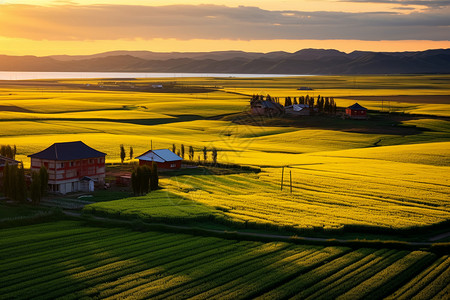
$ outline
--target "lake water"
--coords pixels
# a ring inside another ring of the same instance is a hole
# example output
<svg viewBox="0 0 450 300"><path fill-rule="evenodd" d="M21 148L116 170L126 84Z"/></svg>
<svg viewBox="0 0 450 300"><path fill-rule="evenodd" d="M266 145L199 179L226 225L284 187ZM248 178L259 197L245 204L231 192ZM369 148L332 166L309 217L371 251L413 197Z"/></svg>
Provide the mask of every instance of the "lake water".
<svg viewBox="0 0 450 300"><path fill-rule="evenodd" d="M168 78L175 78L198 77L211 77L228 78L232 77L243 78L253 78L276 77L308 76L311 75L293 75L271 74L237 74L215 73L136 73L114 72L16 72L0 71L0 80L20 80L43 79L78 79L101 78Z"/></svg>

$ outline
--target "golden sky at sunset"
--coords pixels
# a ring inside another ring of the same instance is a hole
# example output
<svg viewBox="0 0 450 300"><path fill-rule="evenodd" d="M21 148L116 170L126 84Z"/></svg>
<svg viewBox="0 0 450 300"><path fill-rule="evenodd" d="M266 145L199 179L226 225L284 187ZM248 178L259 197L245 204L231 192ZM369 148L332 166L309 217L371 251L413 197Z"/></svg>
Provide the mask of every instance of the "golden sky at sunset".
<svg viewBox="0 0 450 300"><path fill-rule="evenodd" d="M136 0L132 1L108 0L40 1L36 0L0 1L0 54L17 55L90 54L114 50L145 50L159 52L179 52L237 50L259 52L282 51L292 52L305 48L332 48L347 52L356 50L391 51L422 50L436 48L450 48L450 1L408 0L278 0L213 1L209 0Z"/></svg>

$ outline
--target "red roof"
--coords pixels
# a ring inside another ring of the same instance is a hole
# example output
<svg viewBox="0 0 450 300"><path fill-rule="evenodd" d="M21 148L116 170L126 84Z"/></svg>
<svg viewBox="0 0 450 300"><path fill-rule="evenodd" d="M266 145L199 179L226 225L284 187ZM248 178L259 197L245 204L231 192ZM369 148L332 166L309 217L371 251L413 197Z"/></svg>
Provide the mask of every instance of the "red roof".
<svg viewBox="0 0 450 300"><path fill-rule="evenodd" d="M352 110L366 110L368 109L362 106L357 103L354 104L350 106L346 108L348 108Z"/></svg>

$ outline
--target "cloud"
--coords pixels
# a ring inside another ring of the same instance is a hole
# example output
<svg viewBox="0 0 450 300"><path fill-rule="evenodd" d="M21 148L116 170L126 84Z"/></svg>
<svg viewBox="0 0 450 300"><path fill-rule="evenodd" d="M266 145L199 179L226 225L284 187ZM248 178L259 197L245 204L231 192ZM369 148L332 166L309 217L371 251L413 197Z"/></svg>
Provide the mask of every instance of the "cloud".
<svg viewBox="0 0 450 300"><path fill-rule="evenodd" d="M448 0L338 0L339 2L358 3L380 3L391 4L409 6L424 6L430 8L438 8L449 7L450 5L450 1Z"/></svg>
<svg viewBox="0 0 450 300"><path fill-rule="evenodd" d="M230 7L215 5L180 5L162 6L114 5L62 5L46 7L33 5L6 4L0 11L0 36L38 40L96 40L174 38L179 40L202 39L257 40L284 39L347 39L370 40L450 40L450 20L446 12L416 12L405 14L387 12L367 13L327 12L277 11L264 10L256 7Z"/></svg>

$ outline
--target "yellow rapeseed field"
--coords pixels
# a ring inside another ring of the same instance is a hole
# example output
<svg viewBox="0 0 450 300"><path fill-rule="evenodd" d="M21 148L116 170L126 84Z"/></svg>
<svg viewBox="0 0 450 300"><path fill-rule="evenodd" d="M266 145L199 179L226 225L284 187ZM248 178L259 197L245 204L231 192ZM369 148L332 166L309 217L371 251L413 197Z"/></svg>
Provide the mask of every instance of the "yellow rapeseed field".
<svg viewBox="0 0 450 300"><path fill-rule="evenodd" d="M48 86L24 83L19 86L4 84L0 86L0 144L16 145L18 150L17 158L29 166L28 155L44 149L53 143L81 140L90 146L107 153L107 163L119 163L119 145L132 146L136 155L148 150L152 142L154 148L186 147L193 146L196 152L194 160L203 159L201 148L218 148L218 162L262 166L262 172L257 174L211 175L187 175L162 179L161 184L167 192L199 209L199 214L212 213L240 222L264 223L304 228L320 227L337 228L351 224L399 228L434 224L450 219L449 183L450 165L450 121L435 116L450 116L450 105L443 97L450 94L450 76L321 76L278 78L192 78L176 79L178 84L199 88L215 87L217 91L193 92L149 92L90 89L82 88L83 83L95 85L102 80L69 80ZM345 107L357 101L368 108L378 110L384 97L399 96L415 96L402 101L383 102L384 108L389 107L403 118L389 130L361 130L365 121L354 123L339 121L341 125L310 125L306 121L300 126L285 124L278 126L274 120L257 120L253 125L236 122L235 114L249 109L249 97L253 94L269 94L275 97L297 97L302 95L335 97L338 106ZM147 210L143 202L133 206L135 210L160 216L163 208L166 213L172 209L180 209L176 201L161 200L161 206L154 202ZM126 200L115 206L114 202L95 204L109 210L127 210ZM137 83L174 81L172 79L140 79ZM281 169L285 166L284 189L280 191ZM292 172L292 194L289 190L288 171ZM299 86L313 87L314 91L298 91ZM360 96L370 96L376 99L353 99ZM412 117L408 113L419 113L424 115Z"/></svg>

